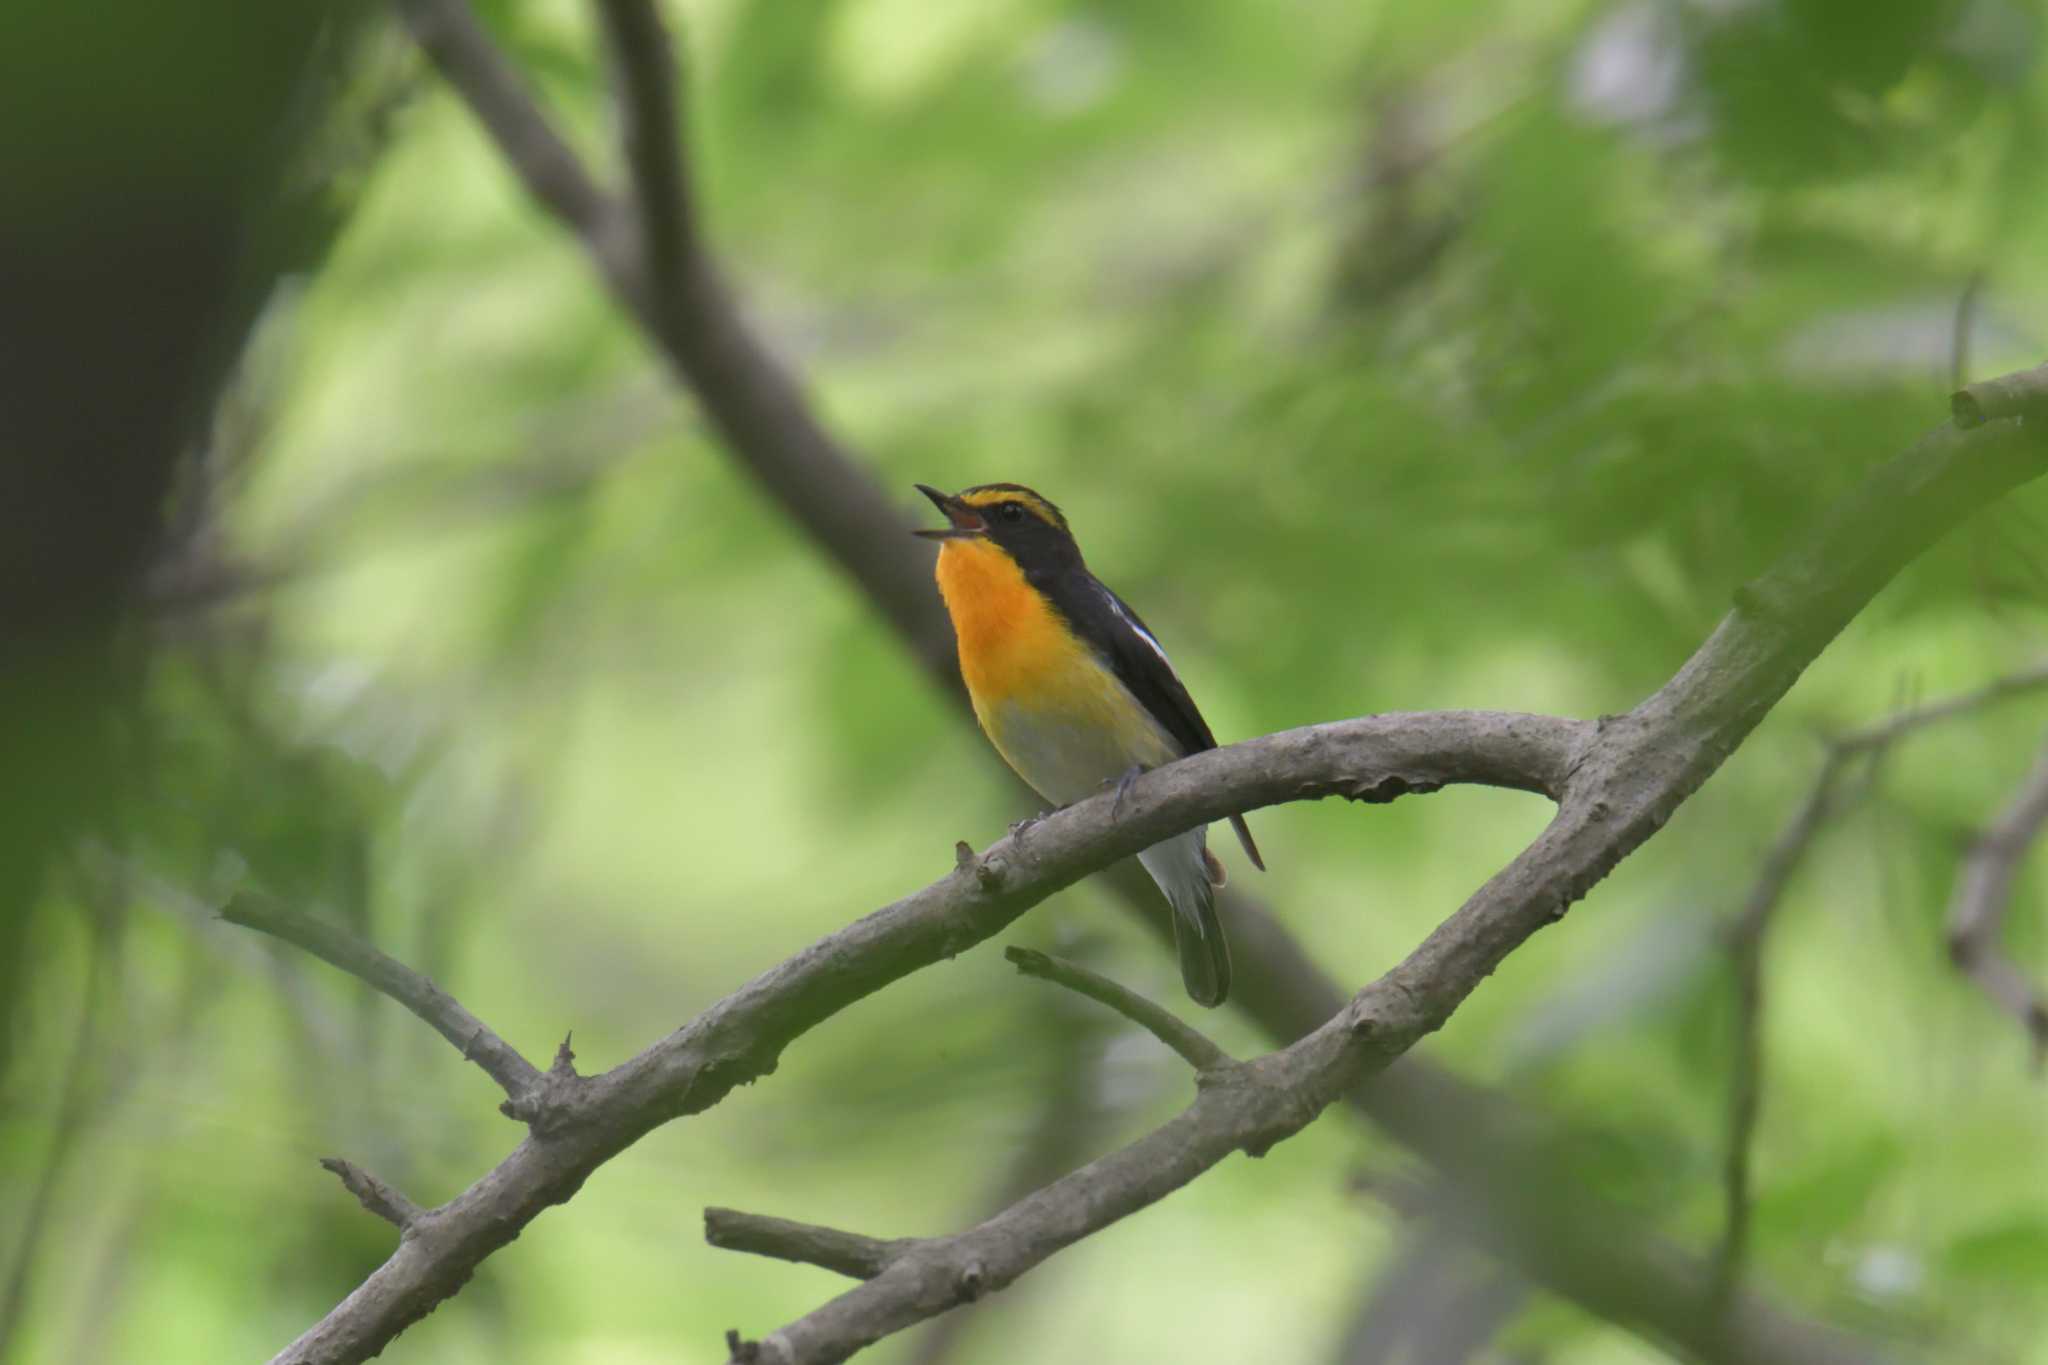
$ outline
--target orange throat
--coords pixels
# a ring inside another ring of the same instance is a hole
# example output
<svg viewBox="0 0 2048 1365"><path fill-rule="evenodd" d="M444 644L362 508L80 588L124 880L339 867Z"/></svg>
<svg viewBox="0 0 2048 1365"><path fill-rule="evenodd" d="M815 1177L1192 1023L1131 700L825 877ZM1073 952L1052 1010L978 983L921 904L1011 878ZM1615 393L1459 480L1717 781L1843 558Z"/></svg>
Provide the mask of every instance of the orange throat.
<svg viewBox="0 0 2048 1365"><path fill-rule="evenodd" d="M978 712L1015 697L1032 695L1053 675L1068 668L1080 644L1038 590L1032 588L1011 556L981 539L944 541L936 566L937 582L955 628L962 674Z"/></svg>

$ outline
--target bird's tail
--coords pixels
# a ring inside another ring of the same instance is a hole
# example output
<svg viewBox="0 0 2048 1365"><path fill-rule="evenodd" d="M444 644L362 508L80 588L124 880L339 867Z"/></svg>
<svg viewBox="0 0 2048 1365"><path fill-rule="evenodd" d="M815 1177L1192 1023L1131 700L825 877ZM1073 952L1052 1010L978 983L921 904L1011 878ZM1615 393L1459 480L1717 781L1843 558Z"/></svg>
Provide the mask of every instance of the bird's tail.
<svg viewBox="0 0 2048 1365"><path fill-rule="evenodd" d="M1137 856L1172 905L1176 944L1186 992L1196 1003L1210 1008L1225 1001L1232 981L1228 945L1215 910L1215 886L1221 884L1220 867L1206 850L1206 829L1198 828L1146 849Z"/></svg>

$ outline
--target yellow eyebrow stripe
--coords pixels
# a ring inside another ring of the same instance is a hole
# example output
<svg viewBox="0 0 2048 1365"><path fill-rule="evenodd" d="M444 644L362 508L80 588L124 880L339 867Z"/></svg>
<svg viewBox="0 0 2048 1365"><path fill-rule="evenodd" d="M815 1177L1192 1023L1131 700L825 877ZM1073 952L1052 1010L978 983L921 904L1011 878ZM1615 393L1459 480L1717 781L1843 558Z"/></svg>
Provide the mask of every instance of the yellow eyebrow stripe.
<svg viewBox="0 0 2048 1365"><path fill-rule="evenodd" d="M991 507L1006 502L1016 502L1048 525L1064 528L1065 522L1054 509L1042 499L1031 493L1023 491L991 488L966 492L960 496L960 501L969 506L979 508Z"/></svg>

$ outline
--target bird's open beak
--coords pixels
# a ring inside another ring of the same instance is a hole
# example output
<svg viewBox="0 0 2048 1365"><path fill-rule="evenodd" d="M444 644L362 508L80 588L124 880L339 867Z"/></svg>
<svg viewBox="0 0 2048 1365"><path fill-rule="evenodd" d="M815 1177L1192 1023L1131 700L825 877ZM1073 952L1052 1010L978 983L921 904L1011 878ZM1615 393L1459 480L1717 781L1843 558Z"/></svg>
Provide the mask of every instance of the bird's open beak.
<svg viewBox="0 0 2048 1365"><path fill-rule="evenodd" d="M921 528L912 533L927 539L942 540L979 538L987 531L987 524L975 509L927 485L917 484L916 488L934 503L952 524L945 528Z"/></svg>

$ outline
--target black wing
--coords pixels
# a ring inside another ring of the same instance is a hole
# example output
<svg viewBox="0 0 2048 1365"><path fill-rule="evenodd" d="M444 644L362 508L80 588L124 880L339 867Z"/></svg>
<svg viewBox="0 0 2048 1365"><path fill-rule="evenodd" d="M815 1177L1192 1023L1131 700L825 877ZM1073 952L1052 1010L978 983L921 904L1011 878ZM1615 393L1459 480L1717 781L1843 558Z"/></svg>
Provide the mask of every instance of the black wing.
<svg viewBox="0 0 2048 1365"><path fill-rule="evenodd" d="M1080 637L1092 645L1117 677L1178 744L1186 755L1218 747L1212 733L1152 632L1132 608L1084 569L1063 574L1043 588ZM1264 863L1242 816L1232 815L1229 820L1252 864L1263 871Z"/></svg>

